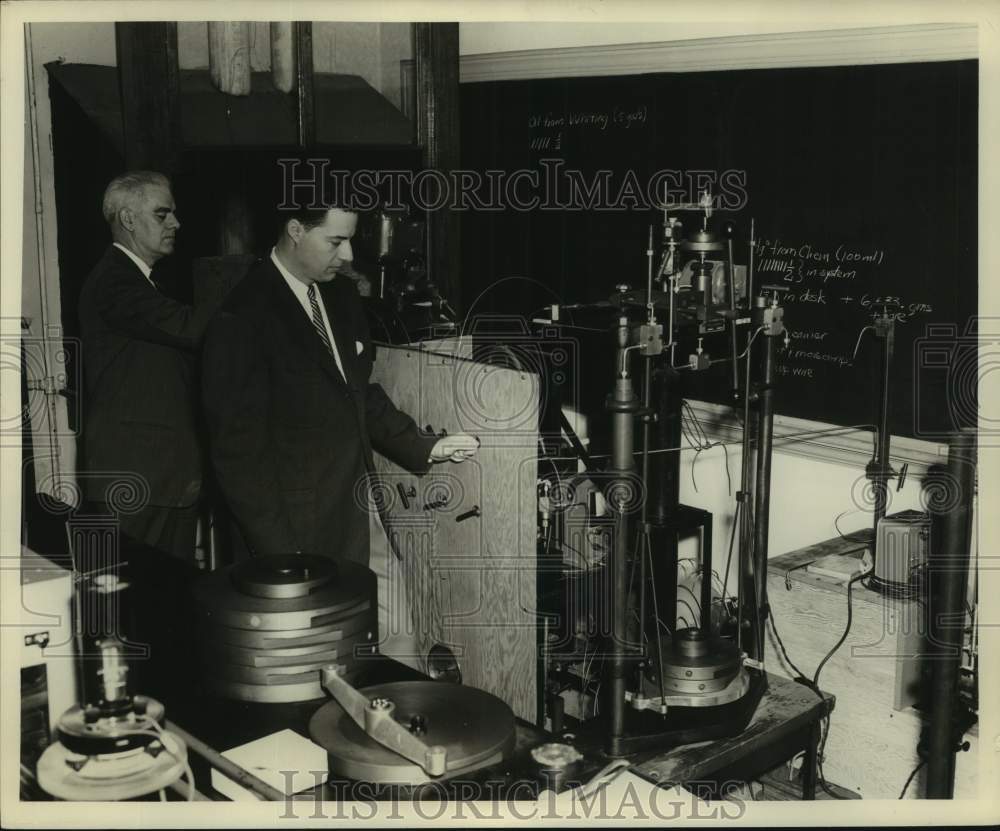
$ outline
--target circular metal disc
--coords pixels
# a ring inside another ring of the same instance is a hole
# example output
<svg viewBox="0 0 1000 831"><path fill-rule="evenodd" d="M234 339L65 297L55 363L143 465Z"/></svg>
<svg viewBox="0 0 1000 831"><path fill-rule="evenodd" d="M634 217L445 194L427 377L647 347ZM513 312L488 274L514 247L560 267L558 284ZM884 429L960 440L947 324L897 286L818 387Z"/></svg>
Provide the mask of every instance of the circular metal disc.
<svg viewBox="0 0 1000 831"><path fill-rule="evenodd" d="M318 661L313 664L303 663L297 666L256 668L232 665L221 665L214 668L213 679L265 686L292 685L310 683L314 678L318 678L320 670L332 663L338 663L345 666L350 670L356 669L351 662L340 659L333 661Z"/></svg>
<svg viewBox="0 0 1000 831"><path fill-rule="evenodd" d="M688 682L699 682L710 683L722 678L727 682L737 675L741 665L741 658L739 650L732 642L716 637L707 638L703 644L705 654L696 656L681 654L677 647L670 638L662 637L660 643L665 684L669 678L681 682L687 690ZM659 665L653 662L654 669Z"/></svg>
<svg viewBox="0 0 1000 831"><path fill-rule="evenodd" d="M722 242L682 242L680 247L682 251L689 252L716 252L721 251L725 248Z"/></svg>
<svg viewBox="0 0 1000 831"><path fill-rule="evenodd" d="M338 579L307 595L276 598L259 597L243 594L231 581L228 568L205 576L194 585L194 595L202 609L213 623L243 629L264 631L308 628L314 624L325 625L331 622L327 617L356 606L360 600L374 601L377 596L376 578L371 570L358 564L342 561L338 563Z"/></svg>
<svg viewBox="0 0 1000 831"><path fill-rule="evenodd" d="M664 678L664 689L671 692L696 695L702 693L710 693L719 692L727 687L737 675L736 671L716 678L703 680L695 679L684 679L672 678L668 676Z"/></svg>
<svg viewBox="0 0 1000 831"><path fill-rule="evenodd" d="M242 593L262 598L288 598L305 596L338 578L340 570L338 561L330 558L304 554L286 554L251 558L232 567L231 581Z"/></svg>
<svg viewBox="0 0 1000 831"><path fill-rule="evenodd" d="M377 621L375 612L367 601L358 606L361 611L324 626L315 626L303 629L278 631L254 631L209 624L202 627L205 639L214 643L225 644L251 649L273 650L318 645L335 644L359 633L370 631L374 633L377 629Z"/></svg>
<svg viewBox="0 0 1000 831"><path fill-rule="evenodd" d="M115 763L114 756L90 758L79 771L67 762L79 762L80 758L58 743L50 744L44 751L37 765L38 784L48 793L60 799L70 801L98 801L107 802L131 799L156 792L179 780L183 775L187 750L182 740L173 734L166 731L161 740L170 752L161 752L155 758L145 757L146 765L137 764L134 758L128 760L133 770L107 778L101 778L95 768Z"/></svg>
<svg viewBox="0 0 1000 831"><path fill-rule="evenodd" d="M204 653L209 671L217 662L256 667L290 665L298 663L313 663L320 655L354 657L357 646L363 648L374 643L374 632L363 631L352 638L329 642L296 647L272 649L249 649L236 646L207 640L203 642Z"/></svg>
<svg viewBox="0 0 1000 831"><path fill-rule="evenodd" d="M145 705L142 715L131 712L112 718L106 717L93 722L88 722L80 705L75 705L61 715L56 729L60 740L70 751L87 755L108 754L122 751L128 748L147 745L151 740L150 736L134 735L134 731L150 732L155 729L153 723L163 724L165 710L162 703L146 696L136 695L134 701Z"/></svg>
<svg viewBox="0 0 1000 831"><path fill-rule="evenodd" d="M205 688L211 693L224 698L257 703L284 703L308 701L329 697L320 682L320 672L316 671L314 675L315 680L303 683L272 685L247 683L216 678L204 678ZM346 678L350 681L359 677L357 672L348 672Z"/></svg>
<svg viewBox="0 0 1000 831"><path fill-rule="evenodd" d="M741 668L735 677L717 690L699 690L692 692L671 689L666 685L667 693L666 698L668 706L705 707L720 706L742 698L750 688L749 676L745 668ZM658 697L659 691L657 682L645 678L644 687L646 694L652 698Z"/></svg>
<svg viewBox="0 0 1000 831"><path fill-rule="evenodd" d="M426 728L419 738L428 745L442 745L447 753L445 778L466 773L502 760L513 752L515 740L514 714L505 703L488 693L473 688L432 681L409 681L376 685L359 690L368 698L387 698L395 704L394 718L402 725L408 725L414 716L421 716ZM432 779L421 767L371 739L346 713L335 700L317 710L309 724L310 737L328 751L330 776L383 784L421 784Z"/></svg>

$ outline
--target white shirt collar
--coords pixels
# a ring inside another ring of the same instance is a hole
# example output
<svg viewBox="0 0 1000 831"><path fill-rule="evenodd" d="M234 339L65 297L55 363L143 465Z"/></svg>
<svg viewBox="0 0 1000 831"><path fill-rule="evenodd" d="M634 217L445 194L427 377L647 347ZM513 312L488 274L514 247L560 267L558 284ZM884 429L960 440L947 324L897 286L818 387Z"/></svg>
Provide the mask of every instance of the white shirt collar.
<svg viewBox="0 0 1000 831"><path fill-rule="evenodd" d="M308 304L308 286L290 273L280 261L276 253L275 247L271 249L270 259L300 302Z"/></svg>
<svg viewBox="0 0 1000 831"><path fill-rule="evenodd" d="M132 251L117 241L112 244L127 255L136 265L150 284L156 286L151 279L151 267L137 255Z"/></svg>
<svg viewBox="0 0 1000 831"><path fill-rule="evenodd" d="M313 317L312 306L308 297L308 286L293 276L282 264L276 255L276 251L273 247L269 257L295 296L308 319L312 321ZM325 309L325 305L322 301L321 295L317 292L318 306L325 330L331 346L334 359L342 376L346 377L344 371L336 341L331 328L330 321Z"/></svg>

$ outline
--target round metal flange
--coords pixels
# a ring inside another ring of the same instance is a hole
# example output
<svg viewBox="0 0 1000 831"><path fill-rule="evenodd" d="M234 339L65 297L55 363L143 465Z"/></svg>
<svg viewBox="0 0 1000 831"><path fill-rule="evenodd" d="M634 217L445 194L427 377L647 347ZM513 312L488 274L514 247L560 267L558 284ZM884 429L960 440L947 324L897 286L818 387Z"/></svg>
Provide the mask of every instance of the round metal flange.
<svg viewBox="0 0 1000 831"><path fill-rule="evenodd" d="M218 645L229 645L245 649L274 650L312 646L334 646L338 643L364 633L371 632L373 637L378 628L375 610L370 608L371 604L366 601L358 606L362 611L324 626L316 626L303 629L279 631L254 631L209 624L201 628L206 642Z"/></svg>
<svg viewBox="0 0 1000 831"><path fill-rule="evenodd" d="M337 565L338 579L326 583L320 588L307 595L273 598L248 595L241 592L231 580L227 568L205 576L194 585L194 595L202 610L212 623L233 628L262 631L302 629L317 625L329 625L331 618L357 606L360 599L373 600L377 595L376 579L372 570L357 564L340 560Z"/></svg>
<svg viewBox="0 0 1000 831"><path fill-rule="evenodd" d="M680 245L681 250L685 252L711 252L724 250L724 244L720 239L710 232L702 230L698 230L691 234L690 238L681 242Z"/></svg>
<svg viewBox="0 0 1000 831"><path fill-rule="evenodd" d="M319 676L319 672L332 662L319 660L312 662L303 662L298 665L281 667L266 667L258 668L226 664L217 666L212 674L214 679L263 686L293 685L308 683ZM336 663L345 666L349 672L357 670L357 666L354 662L337 657Z"/></svg>
<svg viewBox="0 0 1000 831"><path fill-rule="evenodd" d="M88 711L76 704L61 716L57 725L58 736L63 745L72 752L88 756L102 754L119 753L133 748L147 745L155 739L147 735L136 735L137 730L146 733L155 731L154 721L158 726L163 723L165 712L164 706L157 700L144 696L135 696L136 709L113 717L91 717L94 711Z"/></svg>
<svg viewBox="0 0 1000 831"><path fill-rule="evenodd" d="M737 646L729 640L715 636L705 635L695 628L679 629L672 638L666 637L659 638L665 674L677 674L669 668L685 670L689 669L704 671L701 677L713 677L710 671L731 667L733 673L740 664L741 655ZM691 677L682 672L680 677Z"/></svg>
<svg viewBox="0 0 1000 831"><path fill-rule="evenodd" d="M242 593L257 597L274 599L304 597L339 578L340 564L335 559L305 554L285 554L281 555L254 557L234 566L231 572L231 579L235 587Z"/></svg>
<svg viewBox="0 0 1000 831"><path fill-rule="evenodd" d="M513 713L505 703L488 693L473 688L432 681L409 681L376 685L359 690L369 699L382 698L394 703L393 718L402 725L419 725L419 736L426 745L444 747L447 755L445 777L451 778L501 761L512 754L515 742L515 723ZM328 751L330 776L382 784L415 785L431 781L432 777L420 767L370 738L351 718L335 700L318 709L310 721L309 732L312 739Z"/></svg>
<svg viewBox="0 0 1000 831"><path fill-rule="evenodd" d="M750 679L747 670L741 667L735 676L716 690L698 690L691 692L673 689L668 684L664 684L667 707L711 707L724 705L740 699L750 690ZM660 701L658 681L644 678L644 690L648 707L657 707Z"/></svg>
<svg viewBox="0 0 1000 831"><path fill-rule="evenodd" d="M663 680L664 689L669 693L676 693L690 695L719 692L725 689L737 675L738 667L736 672L730 673L711 679L681 679L665 676Z"/></svg>
<svg viewBox="0 0 1000 831"><path fill-rule="evenodd" d="M203 644L205 662L212 669L221 664L255 667L289 666L299 664L314 663L327 657L326 663L340 663L371 653L375 640L373 631L366 630L350 638L332 642L297 647L266 650L240 647L206 640Z"/></svg>
<svg viewBox="0 0 1000 831"><path fill-rule="evenodd" d="M677 630L673 638L662 637L659 644L662 657L663 684L665 689L685 694L696 694L722 691L738 674L742 665L740 650L732 642L715 636L709 636L694 628ZM656 661L651 661L651 668L655 670L661 665Z"/></svg>
<svg viewBox="0 0 1000 831"><path fill-rule="evenodd" d="M68 801L99 801L108 802L132 799L159 791L177 781L184 775L187 750L183 740L168 731L161 734L158 741L164 750L154 755L144 749L91 756L80 756L57 742L46 748L37 764L38 782L42 789L56 798Z"/></svg>
<svg viewBox="0 0 1000 831"><path fill-rule="evenodd" d="M315 680L293 683L272 685L247 683L214 677L204 679L205 687L208 692L223 698L256 703L285 703L309 701L329 698L320 681L320 671L315 671L312 675ZM358 678L358 671L347 673L346 679L350 680Z"/></svg>

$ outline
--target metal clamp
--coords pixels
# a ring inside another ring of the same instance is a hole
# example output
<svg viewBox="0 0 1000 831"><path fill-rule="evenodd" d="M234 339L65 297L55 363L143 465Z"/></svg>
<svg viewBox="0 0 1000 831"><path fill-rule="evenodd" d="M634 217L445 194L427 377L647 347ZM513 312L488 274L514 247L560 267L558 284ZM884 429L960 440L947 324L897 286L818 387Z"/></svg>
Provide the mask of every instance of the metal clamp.
<svg viewBox="0 0 1000 831"><path fill-rule="evenodd" d="M445 747L438 745L429 746L405 727L397 722L393 716L395 705L391 700L384 698L369 699L342 678L343 668L335 664L321 669L321 684L343 708L356 724L373 740L420 766L431 776L442 776L446 770L447 752Z"/></svg>

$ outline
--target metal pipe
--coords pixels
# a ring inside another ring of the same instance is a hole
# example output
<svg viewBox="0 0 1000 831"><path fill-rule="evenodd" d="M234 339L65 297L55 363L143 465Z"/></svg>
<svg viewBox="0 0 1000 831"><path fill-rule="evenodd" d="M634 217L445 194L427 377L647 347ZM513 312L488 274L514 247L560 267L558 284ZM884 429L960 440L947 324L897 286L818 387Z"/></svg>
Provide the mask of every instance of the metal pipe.
<svg viewBox="0 0 1000 831"><path fill-rule="evenodd" d="M875 330L880 342L880 370L877 418L878 432L876 437L875 468L873 472L874 504L873 529L877 539L878 524L885 517L887 505L887 493L889 470L890 437L888 423L890 380L890 369L892 360L894 343L894 319L884 311L883 318L877 322Z"/></svg>
<svg viewBox="0 0 1000 831"><path fill-rule="evenodd" d="M287 796L280 791L242 768L226 758L196 737L169 721L165 721L164 727L167 731L176 735L184 742L188 749L202 757L213 767L232 779L239 785L252 791L269 801L283 801Z"/></svg>
<svg viewBox="0 0 1000 831"><path fill-rule="evenodd" d="M727 240L727 251L728 255L727 268L727 291L731 316L730 321L730 342L732 366L732 395L734 401L738 401L739 389L738 356L738 346L737 339L738 331L736 321L737 316L736 311L737 307L732 232L730 228Z"/></svg>
<svg viewBox="0 0 1000 831"><path fill-rule="evenodd" d="M753 336L748 334L744 380L744 398L743 405L744 413L741 442L741 483L737 503L738 507L734 522L738 522L739 534L737 573L737 646L742 650L743 640L742 634L746 621L744 615L744 603L746 584L752 585L752 565L750 561L752 555L751 520L749 505L751 480L750 475L752 453L750 445L750 385Z"/></svg>
<svg viewBox="0 0 1000 831"><path fill-rule="evenodd" d="M630 474L634 469L633 449L634 439L634 417L639 405L633 393L632 381L627 372L627 355L629 332L627 318L621 317L617 329L618 361L619 372L616 377L613 396L609 396L607 406L612 414L612 454L610 470L612 478L608 485L607 501L610 509L618 514L612 550L611 570L612 580L611 592L612 612L610 645L608 665L609 729L607 740L607 753L611 756L624 756L622 743L625 733L625 705L627 658L625 649L627 641L627 575L626 562L629 536L628 521L629 495L635 484Z"/></svg>
<svg viewBox="0 0 1000 831"><path fill-rule="evenodd" d="M964 634L976 457L974 431L964 431L953 436L949 444L948 481L958 492L957 506L937 515L932 540L930 560L931 602L928 614L928 630L932 656L926 794L930 799L950 799L954 796L955 756L960 737L954 728L959 688L959 676Z"/></svg>
<svg viewBox="0 0 1000 831"><path fill-rule="evenodd" d="M640 570L639 581L639 643L643 644L646 624L646 585L647 577L646 558L643 554L643 546L649 542L649 518L648 495L650 491L650 457L649 453L652 433L651 417L652 389L652 361L647 357L644 361L644 374L643 403L644 411L642 437L642 464L641 469L643 493L646 497L642 501L641 518L643 538L640 542L639 549ZM659 630L657 622L653 630L658 634Z"/></svg>
<svg viewBox="0 0 1000 831"><path fill-rule="evenodd" d="M775 376L775 361L778 335L765 335L762 359L761 382L758 388L757 451L756 456L756 485L754 495L754 509L753 570L755 609L754 624L755 628L754 653L749 657L763 662L764 654L764 629L766 617L765 602L768 543L770 487L773 429L773 388Z"/></svg>
<svg viewBox="0 0 1000 831"><path fill-rule="evenodd" d="M711 609L713 565L713 541L712 514L704 512L702 518L702 537L701 544L702 566L701 584L700 588L701 616L700 626L706 634L711 633Z"/></svg>

